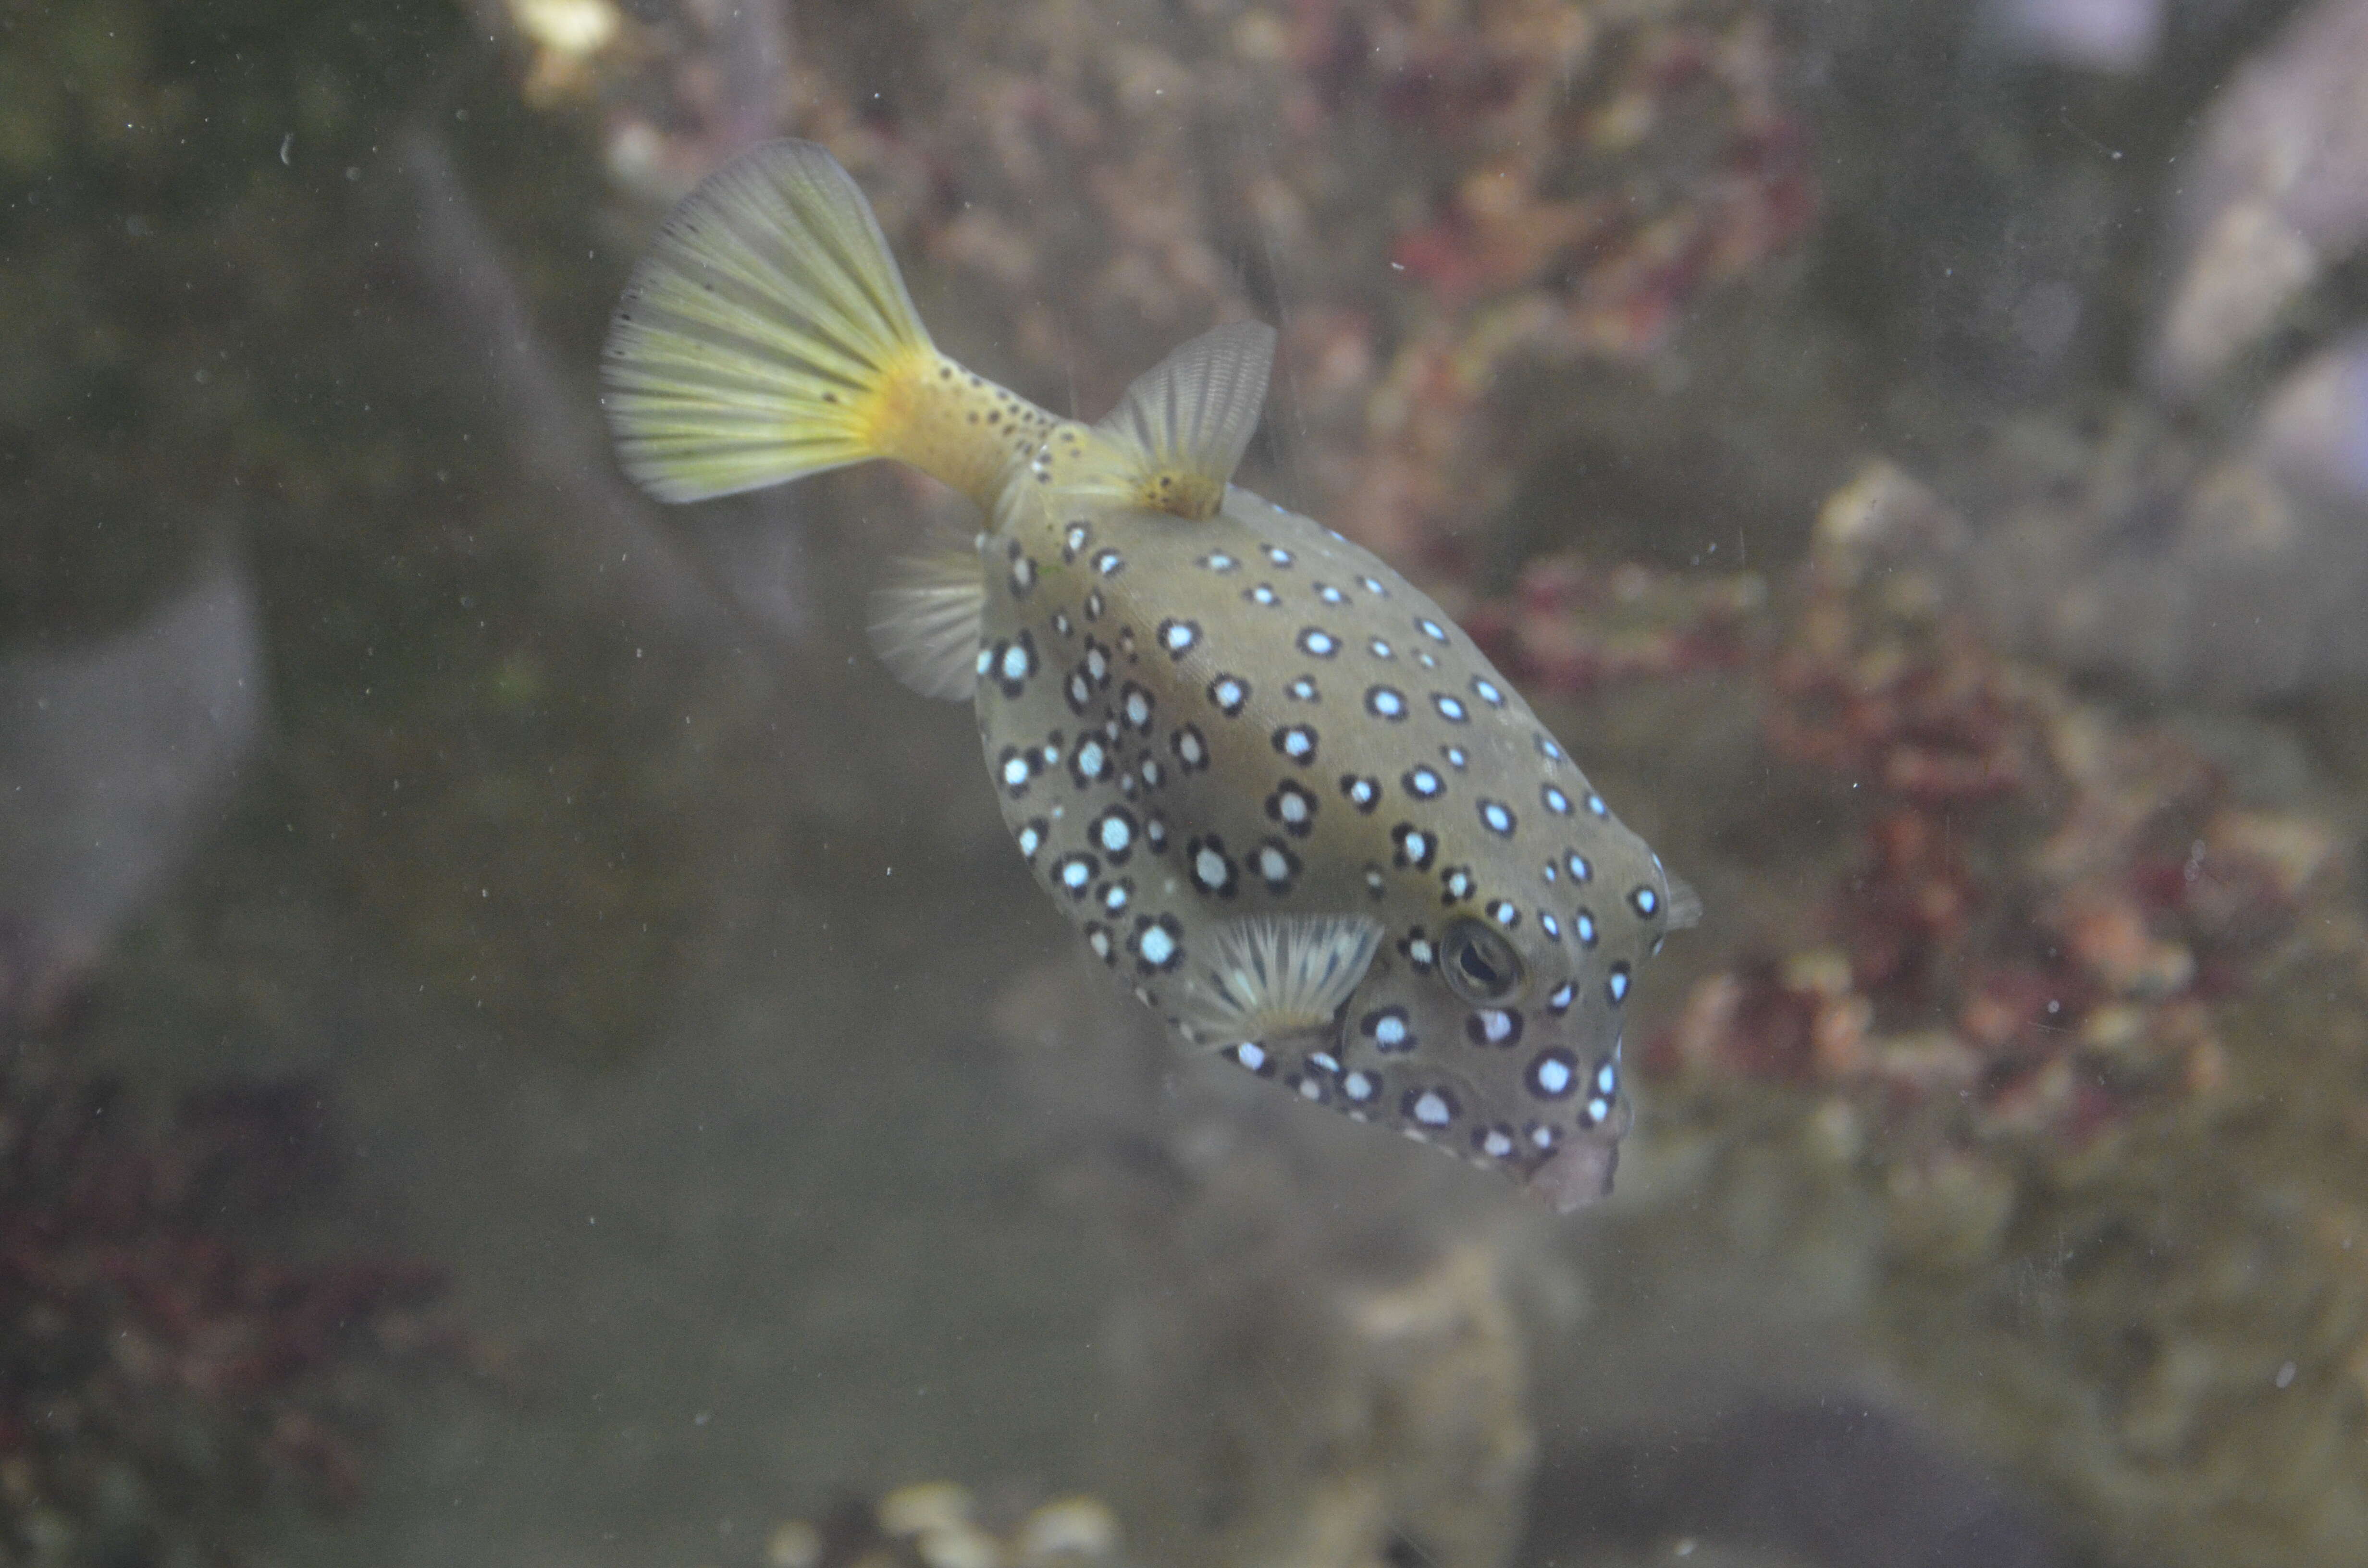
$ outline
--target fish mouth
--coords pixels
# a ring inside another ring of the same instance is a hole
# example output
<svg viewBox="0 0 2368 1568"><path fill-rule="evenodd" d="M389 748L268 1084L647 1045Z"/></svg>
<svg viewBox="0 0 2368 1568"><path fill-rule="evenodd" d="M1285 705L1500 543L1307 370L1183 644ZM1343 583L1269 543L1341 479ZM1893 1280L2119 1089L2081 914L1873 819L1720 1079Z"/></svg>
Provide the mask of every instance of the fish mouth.
<svg viewBox="0 0 2368 1568"><path fill-rule="evenodd" d="M1558 1214L1567 1214L1608 1198L1611 1191L1620 1151L1618 1142L1584 1139L1565 1142L1531 1171L1525 1183L1525 1189L1549 1204Z"/></svg>

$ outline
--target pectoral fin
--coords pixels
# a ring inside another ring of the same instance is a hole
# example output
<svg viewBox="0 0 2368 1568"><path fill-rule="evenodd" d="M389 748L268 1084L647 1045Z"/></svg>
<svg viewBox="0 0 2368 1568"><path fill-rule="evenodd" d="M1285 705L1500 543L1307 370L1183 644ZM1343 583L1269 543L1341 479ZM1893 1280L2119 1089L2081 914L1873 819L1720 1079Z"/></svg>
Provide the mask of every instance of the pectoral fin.
<svg viewBox="0 0 2368 1568"><path fill-rule="evenodd" d="M970 701L975 690L985 586L979 557L965 550L892 562L887 581L871 595L868 635L875 653L904 685L927 698Z"/></svg>
<svg viewBox="0 0 2368 1568"><path fill-rule="evenodd" d="M1326 1028L1365 976L1378 949L1383 928L1364 915L1281 915L1241 918L1224 925L1185 982L1183 1020L1201 1042L1222 1046Z"/></svg>

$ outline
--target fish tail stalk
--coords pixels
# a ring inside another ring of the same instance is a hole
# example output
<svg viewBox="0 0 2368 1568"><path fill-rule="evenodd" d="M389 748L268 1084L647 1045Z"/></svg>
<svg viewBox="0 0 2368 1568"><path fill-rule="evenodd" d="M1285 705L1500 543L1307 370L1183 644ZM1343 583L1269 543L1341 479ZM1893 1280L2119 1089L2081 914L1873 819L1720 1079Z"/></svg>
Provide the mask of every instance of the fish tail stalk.
<svg viewBox="0 0 2368 1568"><path fill-rule="evenodd" d="M854 181L821 146L783 141L751 150L712 176L671 213L629 284L613 320L604 356L605 403L626 471L662 500L684 502L734 494L876 458L894 458L924 471L988 507L1015 450L1041 443L1053 416L941 355L922 325L871 208Z"/></svg>

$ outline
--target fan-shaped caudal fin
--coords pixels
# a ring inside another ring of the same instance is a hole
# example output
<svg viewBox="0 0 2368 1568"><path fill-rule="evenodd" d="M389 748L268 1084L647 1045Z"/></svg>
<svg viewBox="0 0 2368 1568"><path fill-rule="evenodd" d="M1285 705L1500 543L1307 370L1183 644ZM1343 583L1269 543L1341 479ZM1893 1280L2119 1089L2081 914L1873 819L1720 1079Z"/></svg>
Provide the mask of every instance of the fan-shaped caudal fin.
<svg viewBox="0 0 2368 1568"><path fill-rule="evenodd" d="M1362 980L1378 949L1382 929L1375 921L1360 915L1256 916L1228 922L1219 932L1208 958L1187 978L1183 1018L1200 1042L1220 1047L1325 1028Z"/></svg>
<svg viewBox="0 0 2368 1568"><path fill-rule="evenodd" d="M939 355L919 321L882 234L860 188L825 149L808 142L777 142L749 151L712 176L670 215L628 285L612 323L605 356L606 404L625 469L660 498L685 502L748 490L877 457L901 458L985 503L1014 444L1034 446L1050 416Z"/></svg>
<svg viewBox="0 0 2368 1568"><path fill-rule="evenodd" d="M1222 505L1225 489L1258 423L1267 392L1276 338L1272 329L1259 323L1237 323L1215 327L1182 346L1132 384L1118 406L1095 427L1119 460L1119 471L1107 477L1124 504L1200 521L1214 515Z"/></svg>

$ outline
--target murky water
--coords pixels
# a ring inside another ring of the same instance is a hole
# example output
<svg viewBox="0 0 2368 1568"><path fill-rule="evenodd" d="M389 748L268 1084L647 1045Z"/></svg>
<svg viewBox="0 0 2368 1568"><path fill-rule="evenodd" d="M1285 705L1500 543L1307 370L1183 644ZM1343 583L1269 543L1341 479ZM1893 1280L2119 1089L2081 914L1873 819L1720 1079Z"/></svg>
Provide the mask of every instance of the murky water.
<svg viewBox="0 0 2368 1568"><path fill-rule="evenodd" d="M2368 936L2358 896L2367 536L2368 24L2361 6L2023 0L1982 6L1233 0L174 6L94 0L0 13L0 1560L9 1562L1602 1564L2368 1562ZM958 496L881 464L699 506L661 506L616 467L596 369L608 312L666 209L737 150L782 133L819 140L857 176L944 347L1056 413L1093 418L1164 351L1220 319L1269 320L1282 335L1266 419L1239 478L1374 550L1452 611L1709 910L1642 978L1626 1041L1637 1115L1609 1202L1559 1220L1499 1181L1181 1050L1087 958L1010 846L966 710L907 693L869 654L862 606L887 557L973 522Z"/></svg>

